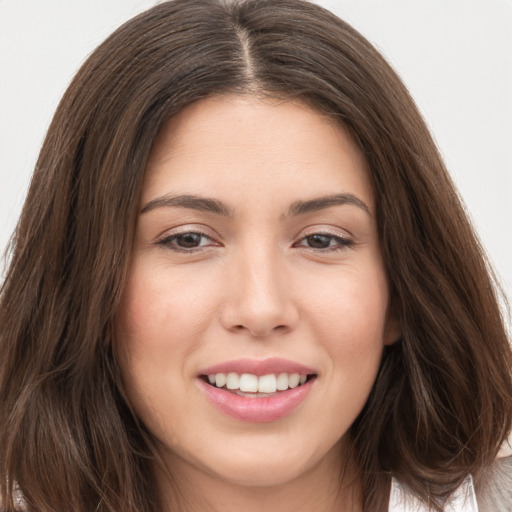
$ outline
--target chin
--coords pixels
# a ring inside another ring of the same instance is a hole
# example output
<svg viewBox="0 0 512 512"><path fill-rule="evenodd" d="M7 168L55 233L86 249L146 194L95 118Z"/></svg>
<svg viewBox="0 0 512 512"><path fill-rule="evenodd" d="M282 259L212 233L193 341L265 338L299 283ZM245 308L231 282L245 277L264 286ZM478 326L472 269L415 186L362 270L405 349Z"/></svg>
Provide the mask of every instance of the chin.
<svg viewBox="0 0 512 512"><path fill-rule="evenodd" d="M220 478L234 485L246 487L266 487L281 486L296 479L300 476L307 472L309 468L306 466L295 465L293 461L280 461L270 458L270 459L258 461L252 460L251 464L241 464L235 461L227 461L221 467L217 466L209 471L216 478Z"/></svg>
<svg viewBox="0 0 512 512"><path fill-rule="evenodd" d="M338 465L340 460L340 441L330 448L313 443L307 447L307 440L297 440L291 443L280 437L272 440L266 439L254 439L237 446L236 442L221 450L215 450L204 452L200 460L188 458L186 454L182 454L188 461L214 478L235 485L250 487L267 487L280 486L307 475L321 465L328 464L332 471L333 465Z"/></svg>

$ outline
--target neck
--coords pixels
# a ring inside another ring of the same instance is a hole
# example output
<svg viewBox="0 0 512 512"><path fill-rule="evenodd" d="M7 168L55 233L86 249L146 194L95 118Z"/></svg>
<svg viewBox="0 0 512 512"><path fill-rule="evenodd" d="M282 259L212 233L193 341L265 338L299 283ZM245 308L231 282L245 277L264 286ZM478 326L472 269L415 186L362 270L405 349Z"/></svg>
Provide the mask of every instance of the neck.
<svg viewBox="0 0 512 512"><path fill-rule="evenodd" d="M254 482L233 482L189 464L175 455L166 458L166 466L172 470L165 470L161 467L157 468L157 477L165 510L171 511L190 512L200 510L207 512L260 512L264 510L287 512L308 512L312 510L324 512L362 512L362 497L361 482L355 463L347 458L341 459L339 448L334 450L313 467L291 479L271 485Z"/></svg>

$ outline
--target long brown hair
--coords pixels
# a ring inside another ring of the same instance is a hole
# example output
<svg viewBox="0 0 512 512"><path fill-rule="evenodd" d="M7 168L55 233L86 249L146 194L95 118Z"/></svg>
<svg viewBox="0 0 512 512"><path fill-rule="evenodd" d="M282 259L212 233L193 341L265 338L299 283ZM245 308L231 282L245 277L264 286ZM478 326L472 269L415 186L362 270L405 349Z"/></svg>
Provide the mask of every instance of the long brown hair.
<svg viewBox="0 0 512 512"><path fill-rule="evenodd" d="M400 341L386 350L372 394L351 430L354 449L361 467L366 511L385 510L391 476L397 477L435 510L470 472L478 479L510 431L512 419L512 360L492 274L455 190L428 131L406 89L378 52L355 30L324 9L301 0L177 0L160 4L123 25L89 57L64 95L47 134L12 245L12 257L0 298L0 490L5 509L14 510L13 488L18 485L31 510L155 512L160 508L151 468L154 461L150 436L138 421L126 400L113 349L115 342L114 321L129 264L141 184L151 146L163 123L190 103L215 94L254 94L302 100L342 123L365 154L375 190L380 239L390 285L392 307L404 333Z"/></svg>

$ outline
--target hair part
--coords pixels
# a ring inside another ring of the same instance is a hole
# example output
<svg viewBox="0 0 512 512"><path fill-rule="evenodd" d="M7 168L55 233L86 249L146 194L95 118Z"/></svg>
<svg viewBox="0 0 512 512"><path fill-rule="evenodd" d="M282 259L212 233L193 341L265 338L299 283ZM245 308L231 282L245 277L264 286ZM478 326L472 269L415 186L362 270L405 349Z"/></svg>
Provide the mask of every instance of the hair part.
<svg viewBox="0 0 512 512"><path fill-rule="evenodd" d="M19 485L30 510L46 512L53 510L150 512L160 510L152 469L156 456L149 433L135 416L126 397L115 357L115 318L128 269L143 177L152 144L164 123L192 102L220 94L250 94L305 102L346 128L365 155L376 195L379 234L390 287L393 313L402 326L402 340L386 349L372 395L351 430L354 451L360 463L366 511L385 509L391 476L396 477L436 511L470 472L477 478L493 459L512 425L512 359L490 268L425 124L403 84L375 49L356 31L328 11L301 0L218 1L212 0L176 0L158 5L123 25L90 56L78 73L60 102L40 154L22 214L13 239L13 254L0 297L0 488L5 510L14 511L14 485Z"/></svg>

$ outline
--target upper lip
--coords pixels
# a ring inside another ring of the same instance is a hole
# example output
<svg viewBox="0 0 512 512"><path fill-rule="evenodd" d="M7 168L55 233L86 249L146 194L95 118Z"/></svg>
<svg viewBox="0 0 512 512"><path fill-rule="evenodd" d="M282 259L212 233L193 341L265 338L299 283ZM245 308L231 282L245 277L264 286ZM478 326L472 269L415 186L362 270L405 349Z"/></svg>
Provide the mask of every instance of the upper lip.
<svg viewBox="0 0 512 512"><path fill-rule="evenodd" d="M220 373L226 373L235 372L239 374L247 373L259 376L271 374L288 373L290 374L297 373L301 375L316 374L317 372L313 369L304 365L291 360L280 358L269 358L261 360L245 358L223 362L203 369L198 373L201 375L208 375Z"/></svg>

